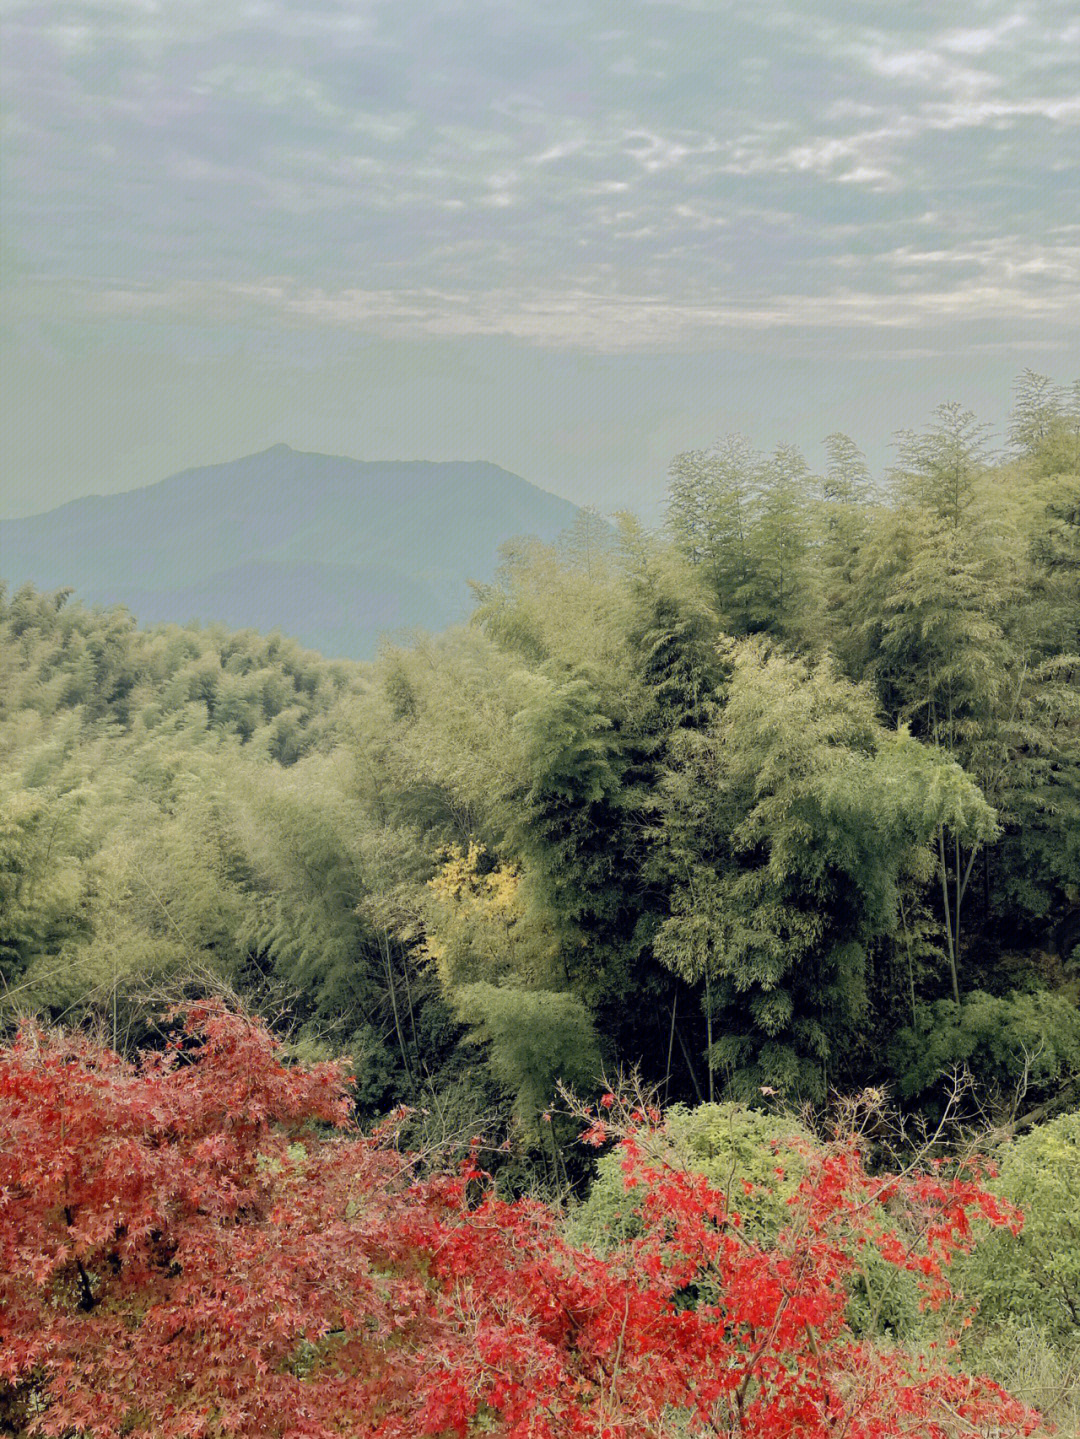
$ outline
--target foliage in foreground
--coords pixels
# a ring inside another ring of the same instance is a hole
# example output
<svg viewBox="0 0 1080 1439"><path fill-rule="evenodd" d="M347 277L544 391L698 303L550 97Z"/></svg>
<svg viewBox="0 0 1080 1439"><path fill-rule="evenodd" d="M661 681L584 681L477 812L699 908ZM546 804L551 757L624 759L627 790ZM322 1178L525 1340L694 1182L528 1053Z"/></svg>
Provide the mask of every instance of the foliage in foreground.
<svg viewBox="0 0 1080 1439"><path fill-rule="evenodd" d="M1020 1214L987 1194L977 1169L868 1176L852 1138L809 1152L784 1225L768 1244L751 1238L720 1188L650 1157L658 1119L605 1095L583 1138L596 1146L619 1139L626 1187L643 1192L641 1232L600 1255L567 1244L553 1209L534 1200L501 1201L473 1161L458 1174L418 1180L413 1158L395 1148L393 1129L365 1137L349 1127L346 1079L337 1063L286 1067L266 1029L210 1003L191 1007L168 1049L132 1063L79 1037L26 1028L0 1058L0 1380L8 1422L30 1434L209 1439L213 1436L493 1435L624 1439L682 1432L760 1439L844 1434L850 1439L1032 1434L1037 1418L994 1384L956 1371L945 1349L921 1357L856 1339L844 1312L864 1250L921 1280L928 1306L949 1302L948 1264L973 1245L975 1225L1017 1228Z"/></svg>
<svg viewBox="0 0 1080 1439"><path fill-rule="evenodd" d="M1077 1342L1080 1334L1080 1112L1060 1115L1004 1147L995 1192L1024 1209L1026 1220L1022 1234L1013 1242L1004 1245L995 1238L966 1264L978 1289L983 1320L1020 1319L1039 1324L1053 1339Z"/></svg>

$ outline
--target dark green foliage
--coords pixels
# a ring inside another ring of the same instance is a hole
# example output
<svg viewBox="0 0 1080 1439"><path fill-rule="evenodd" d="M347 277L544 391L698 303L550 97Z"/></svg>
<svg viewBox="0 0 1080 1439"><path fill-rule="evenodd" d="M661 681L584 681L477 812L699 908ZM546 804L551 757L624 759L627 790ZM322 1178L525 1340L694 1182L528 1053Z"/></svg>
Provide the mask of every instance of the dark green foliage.
<svg viewBox="0 0 1080 1439"><path fill-rule="evenodd" d="M758 1099L762 1086L816 1101L833 1088L886 1083L929 1112L940 1072L966 1063L992 1112L1055 1100L1079 1066L1074 950L1080 930L1080 416L1076 394L1029 372L1021 379L1008 457L993 456L980 423L958 404L939 407L925 431L902 434L889 483L877 487L852 439L831 434L821 477L789 446L759 455L740 439L675 457L666 532L582 513L562 542L513 541L493 582L478 586L472 625L384 650L372 665L331 664L278 636L174 626L141 631L124 610L97 612L26 586L0 596L0 960L5 1018L28 1006L142 1035L169 994L221 988L279 1018L297 1047L354 1056L362 1105L374 1110L451 1092L461 1121L492 1106L542 1154L548 1178L567 1172L537 1120L559 1076L589 1087L601 1065L636 1064L668 1101Z"/></svg>
<svg viewBox="0 0 1080 1439"><path fill-rule="evenodd" d="M534 694L514 718L520 730L524 781L509 834L514 851L537 868L547 886L560 894L560 912L570 923L607 912L616 891L611 881L618 854L608 839L616 820L612 811L619 801L621 772L624 768L618 735L610 718L602 712L600 698L587 675L575 674L559 679L541 670L536 674Z"/></svg>
<svg viewBox="0 0 1080 1439"><path fill-rule="evenodd" d="M901 877L922 864L926 844L943 822L967 837L992 830L992 814L963 773L905 735L892 735L878 726L869 695L836 676L828 663L812 667L752 644L730 651L732 674L725 699L706 734L690 737L677 751L664 782L666 801L659 854L671 878L671 913L657 934L657 956L686 980L707 985L706 1002L719 1033L710 1055L736 1093L748 1094L764 1083L820 1099L831 1079L846 1078L867 1018L867 948L895 930Z"/></svg>
<svg viewBox="0 0 1080 1439"><path fill-rule="evenodd" d="M907 1100L915 1099L937 1086L942 1074L963 1067L971 1074L984 1101L1008 1103L1012 1098L1041 1099L1056 1092L1062 1082L1080 1074L1080 1014L1074 1000L1043 991L997 996L973 990L959 1006L945 998L917 1011L917 1026L900 1030L894 1041L892 1063L898 1078L899 1093Z"/></svg>
<svg viewBox="0 0 1080 1439"><path fill-rule="evenodd" d="M573 994L477 982L460 987L455 998L460 1017L474 1029L475 1038L486 1046L493 1075L513 1099L519 1120L535 1130L543 1112L551 1103L559 1080L583 1090L592 1090L601 1072L599 1049L587 1009Z"/></svg>

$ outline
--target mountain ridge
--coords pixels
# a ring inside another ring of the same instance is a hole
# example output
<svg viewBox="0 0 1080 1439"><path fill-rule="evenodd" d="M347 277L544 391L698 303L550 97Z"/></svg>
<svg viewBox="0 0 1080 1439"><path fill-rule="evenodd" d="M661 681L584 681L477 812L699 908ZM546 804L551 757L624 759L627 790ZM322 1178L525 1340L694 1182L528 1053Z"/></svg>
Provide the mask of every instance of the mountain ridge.
<svg viewBox="0 0 1080 1439"><path fill-rule="evenodd" d="M104 496L83 496L40 514L0 522L0 574L13 588L28 581L44 589L71 586L88 604L126 604L141 623L196 620L264 630L278 629L333 657L369 658L386 632L413 628L438 629L465 617L469 604L467 580L489 581L497 568L499 544L525 534L550 542L573 524L580 508L487 461L368 461L293 449L281 442L255 454L179 472L145 487Z"/></svg>

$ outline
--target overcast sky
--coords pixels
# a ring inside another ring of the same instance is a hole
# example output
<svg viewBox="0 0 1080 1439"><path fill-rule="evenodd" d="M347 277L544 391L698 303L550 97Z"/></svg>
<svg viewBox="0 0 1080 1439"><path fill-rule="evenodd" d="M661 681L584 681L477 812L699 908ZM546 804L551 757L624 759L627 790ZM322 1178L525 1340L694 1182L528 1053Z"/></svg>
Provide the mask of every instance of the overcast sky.
<svg viewBox="0 0 1080 1439"><path fill-rule="evenodd" d="M277 443L371 458L484 458L602 509L656 506L672 454L739 429L763 446L793 439L818 464L824 434L842 427L884 465L893 429L922 424L936 402L957 398L1003 428L1012 377L1026 365L1068 381L1080 370L1080 19L1076 0L971 0L963 6L916 0L341 0L3 0L4 514L30 513L83 493L127 488Z"/></svg>

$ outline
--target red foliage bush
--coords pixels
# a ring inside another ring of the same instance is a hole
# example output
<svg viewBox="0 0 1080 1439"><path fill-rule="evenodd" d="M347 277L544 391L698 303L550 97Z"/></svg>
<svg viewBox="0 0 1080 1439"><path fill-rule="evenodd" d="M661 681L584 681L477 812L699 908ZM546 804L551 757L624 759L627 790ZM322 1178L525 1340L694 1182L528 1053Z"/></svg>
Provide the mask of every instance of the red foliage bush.
<svg viewBox="0 0 1080 1439"><path fill-rule="evenodd" d="M972 1220L1016 1224L981 1188L977 1174L867 1177L855 1144L834 1145L812 1167L793 1202L791 1224L769 1249L747 1242L723 1195L701 1180L649 1162L645 1115L621 1128L627 1184L644 1188L646 1231L604 1259L563 1242L554 1211L535 1201L501 1201L472 1163L462 1173L421 1182L389 1130L363 1137L350 1124L347 1082L339 1065L285 1066L264 1027L205 1003L186 1012L184 1040L133 1065L83 1039L24 1031L0 1056L0 1412L21 1409L24 1432L58 1436L252 1436L300 1438L490 1434L533 1439L628 1439L680 1432L727 1436L883 1439L1032 1433L1036 1418L992 1384L953 1372L945 1355L930 1362L855 1339L844 1320L847 1289L863 1245L925 1278L927 1302L942 1301L948 1258L972 1242ZM881 1199L906 1214L905 1241L880 1225ZM692 1285L705 1297L692 1307L682 1300ZM605 1138L611 1105L590 1138Z"/></svg>

